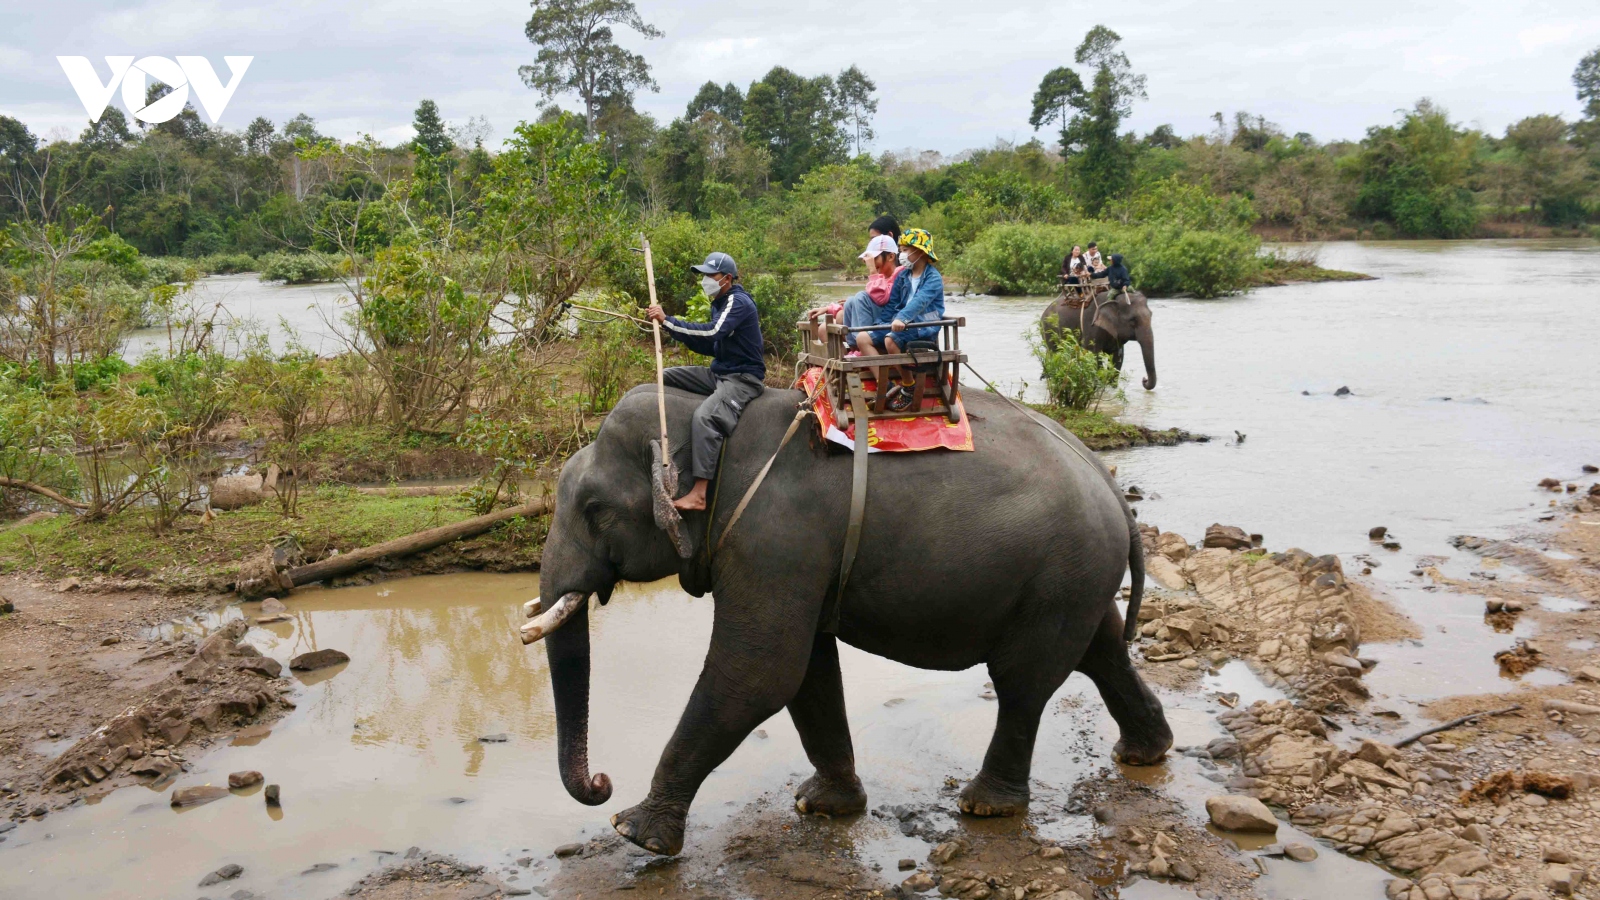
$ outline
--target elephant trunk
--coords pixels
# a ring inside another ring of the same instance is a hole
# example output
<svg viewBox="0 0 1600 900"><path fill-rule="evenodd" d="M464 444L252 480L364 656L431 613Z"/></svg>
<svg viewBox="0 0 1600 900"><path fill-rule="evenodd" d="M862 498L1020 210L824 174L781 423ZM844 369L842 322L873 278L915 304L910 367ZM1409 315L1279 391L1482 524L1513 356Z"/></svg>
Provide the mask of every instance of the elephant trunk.
<svg viewBox="0 0 1600 900"><path fill-rule="evenodd" d="M1154 353L1154 346L1153 327L1148 320L1136 326L1135 336L1140 346L1147 374L1143 382L1144 389L1153 391L1157 382L1157 374Z"/></svg>
<svg viewBox="0 0 1600 900"><path fill-rule="evenodd" d="M548 635L544 640L549 660L557 723L558 762L563 784L570 795L581 803L593 806L606 802L612 794L611 780L603 773L590 775L588 753L588 731L591 653L588 620L588 604L586 599L562 627Z"/></svg>

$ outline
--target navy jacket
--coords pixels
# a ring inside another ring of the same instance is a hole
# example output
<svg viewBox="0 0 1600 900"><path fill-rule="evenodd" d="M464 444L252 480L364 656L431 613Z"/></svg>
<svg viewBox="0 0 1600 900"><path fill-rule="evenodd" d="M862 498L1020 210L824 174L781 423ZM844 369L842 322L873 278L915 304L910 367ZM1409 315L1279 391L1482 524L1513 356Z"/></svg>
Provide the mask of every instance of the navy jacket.
<svg viewBox="0 0 1600 900"><path fill-rule="evenodd" d="M714 357L710 369L716 375L750 374L759 379L765 379L764 344L760 329L758 311L751 297L741 284L735 283L731 288L712 300L709 323L690 323L676 317L668 317L663 324L666 334L698 353Z"/></svg>

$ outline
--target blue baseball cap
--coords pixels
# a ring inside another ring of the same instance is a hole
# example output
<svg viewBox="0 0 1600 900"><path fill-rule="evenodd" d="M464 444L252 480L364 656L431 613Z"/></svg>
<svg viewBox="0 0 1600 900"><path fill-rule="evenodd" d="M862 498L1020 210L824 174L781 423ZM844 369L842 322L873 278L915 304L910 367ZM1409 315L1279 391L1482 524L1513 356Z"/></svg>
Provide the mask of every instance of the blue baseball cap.
<svg viewBox="0 0 1600 900"><path fill-rule="evenodd" d="M692 270L698 273L709 275L714 274L725 274L737 278L738 272L736 264L732 257L722 252L711 252L702 264L691 266Z"/></svg>

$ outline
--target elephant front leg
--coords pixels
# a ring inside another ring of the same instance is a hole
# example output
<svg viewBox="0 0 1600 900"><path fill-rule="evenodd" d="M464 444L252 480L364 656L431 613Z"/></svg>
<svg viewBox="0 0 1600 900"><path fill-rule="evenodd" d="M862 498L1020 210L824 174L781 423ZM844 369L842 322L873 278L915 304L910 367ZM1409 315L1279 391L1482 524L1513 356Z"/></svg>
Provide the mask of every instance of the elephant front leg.
<svg viewBox="0 0 1600 900"><path fill-rule="evenodd" d="M682 850L687 812L705 777L728 758L753 729L783 708L795 695L804 678L810 654L815 612L810 621L751 621L750 617L726 614L720 601L710 651L688 704L658 764L648 796L640 804L613 816L611 821L617 833L654 854L675 855ZM764 606L793 614L801 609L798 603L786 606L781 600L762 601Z"/></svg>
<svg viewBox="0 0 1600 900"><path fill-rule="evenodd" d="M856 771L845 708L836 638L832 635L819 633L814 640L805 678L788 708L808 757L817 771L796 790L796 807L800 812L828 816L843 816L862 812L866 807L867 797Z"/></svg>

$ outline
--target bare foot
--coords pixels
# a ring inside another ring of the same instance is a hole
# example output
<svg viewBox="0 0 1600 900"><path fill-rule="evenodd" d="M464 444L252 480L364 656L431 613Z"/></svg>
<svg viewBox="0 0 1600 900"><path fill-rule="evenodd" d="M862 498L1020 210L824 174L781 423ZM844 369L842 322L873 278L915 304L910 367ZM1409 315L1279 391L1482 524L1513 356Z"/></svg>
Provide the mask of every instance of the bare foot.
<svg viewBox="0 0 1600 900"><path fill-rule="evenodd" d="M707 494L708 479L698 479L689 493L673 501L674 508L685 511L704 511L707 506Z"/></svg>

